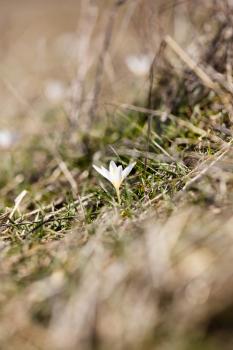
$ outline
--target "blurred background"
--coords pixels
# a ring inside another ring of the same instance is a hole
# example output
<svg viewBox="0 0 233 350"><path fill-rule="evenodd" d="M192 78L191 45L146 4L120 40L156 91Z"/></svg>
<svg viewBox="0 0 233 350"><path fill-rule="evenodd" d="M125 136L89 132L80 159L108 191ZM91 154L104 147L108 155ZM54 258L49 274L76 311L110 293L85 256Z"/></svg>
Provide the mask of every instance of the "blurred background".
<svg viewBox="0 0 233 350"><path fill-rule="evenodd" d="M153 59L157 55L163 36L169 32L179 43L185 46L190 45L197 35L199 29L208 24L205 20L206 12L213 2L206 1L199 8L199 1L180 1L170 0L166 1L140 0L115 1L93 0L55 0L41 1L31 0L13 1L1 0L0 24L1 28L0 45L1 52L0 91L1 112L0 127L4 129L12 129L17 128L17 132L37 132L41 126L41 120L50 109L59 106L71 122L84 117L79 123L79 127L83 127L86 119L85 115L90 108L96 92L96 77L99 82L97 89L97 108L107 108L108 103L117 102L121 103L138 100L143 101L148 92L148 81L149 69Z"/></svg>

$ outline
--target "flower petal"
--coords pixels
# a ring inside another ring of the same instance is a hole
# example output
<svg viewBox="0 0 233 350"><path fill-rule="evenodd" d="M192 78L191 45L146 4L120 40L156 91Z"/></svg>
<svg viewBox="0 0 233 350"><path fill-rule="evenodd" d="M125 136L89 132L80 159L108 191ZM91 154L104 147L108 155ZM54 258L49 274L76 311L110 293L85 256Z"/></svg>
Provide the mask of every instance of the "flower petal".
<svg viewBox="0 0 233 350"><path fill-rule="evenodd" d="M113 184L118 182L118 169L114 161L111 161L109 166L109 170L110 180Z"/></svg>
<svg viewBox="0 0 233 350"><path fill-rule="evenodd" d="M101 167L101 168L95 165L93 165L93 168L104 177L110 181L111 183L110 175L108 171L108 170L103 167Z"/></svg>
<svg viewBox="0 0 233 350"><path fill-rule="evenodd" d="M114 173L117 169L117 167L114 161L111 161L109 167L109 171L110 173Z"/></svg>
<svg viewBox="0 0 233 350"><path fill-rule="evenodd" d="M118 190L122 182L122 166L120 166L115 169L117 170L114 170L114 173L111 173L111 181L116 190Z"/></svg>
<svg viewBox="0 0 233 350"><path fill-rule="evenodd" d="M102 176L106 177L110 182L109 178L110 180L110 174L108 170L102 166L101 165L101 169L104 175Z"/></svg>
<svg viewBox="0 0 233 350"><path fill-rule="evenodd" d="M130 164L123 170L122 175L122 180L124 180L129 174L135 165L137 163L135 162L131 164Z"/></svg>
<svg viewBox="0 0 233 350"><path fill-rule="evenodd" d="M123 181L122 174L122 169L123 171L121 164L117 169L117 175L118 181L121 185L122 179Z"/></svg>

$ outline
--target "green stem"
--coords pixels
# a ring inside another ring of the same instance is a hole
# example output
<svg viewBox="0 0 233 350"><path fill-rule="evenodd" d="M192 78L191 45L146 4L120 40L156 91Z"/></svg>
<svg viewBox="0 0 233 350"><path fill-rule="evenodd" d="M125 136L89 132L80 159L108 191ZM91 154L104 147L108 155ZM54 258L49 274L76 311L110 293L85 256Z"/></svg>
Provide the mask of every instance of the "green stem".
<svg viewBox="0 0 233 350"><path fill-rule="evenodd" d="M116 188L117 197L118 199L118 203L121 204L120 192L119 188Z"/></svg>

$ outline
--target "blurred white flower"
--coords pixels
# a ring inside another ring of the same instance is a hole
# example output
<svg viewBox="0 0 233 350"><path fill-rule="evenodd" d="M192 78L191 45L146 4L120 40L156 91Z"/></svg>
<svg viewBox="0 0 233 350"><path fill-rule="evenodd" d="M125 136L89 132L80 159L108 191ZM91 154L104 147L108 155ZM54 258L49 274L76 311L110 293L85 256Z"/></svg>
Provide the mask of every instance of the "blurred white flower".
<svg viewBox="0 0 233 350"><path fill-rule="evenodd" d="M121 184L123 181L129 174L133 168L135 166L136 162L133 163L128 165L123 171L123 169L121 165L117 167L114 161L111 161L109 166L109 170L105 169L103 166L101 168L96 166L97 165L93 165L94 169L104 177L111 182L114 187L116 191L119 203L121 202L120 195L120 191L119 191Z"/></svg>
<svg viewBox="0 0 233 350"><path fill-rule="evenodd" d="M126 64L128 68L132 73L136 75L141 76L148 74L150 67L152 63L153 58L151 55L147 55L144 54L140 55L130 55L126 57Z"/></svg>
<svg viewBox="0 0 233 350"><path fill-rule="evenodd" d="M65 88L62 82L61 82L57 80L52 80L48 81L44 92L46 97L50 102L57 103L63 99L65 95Z"/></svg>
<svg viewBox="0 0 233 350"><path fill-rule="evenodd" d="M8 130L0 130L0 148L5 149L7 149L14 145L17 141L19 137L19 135Z"/></svg>

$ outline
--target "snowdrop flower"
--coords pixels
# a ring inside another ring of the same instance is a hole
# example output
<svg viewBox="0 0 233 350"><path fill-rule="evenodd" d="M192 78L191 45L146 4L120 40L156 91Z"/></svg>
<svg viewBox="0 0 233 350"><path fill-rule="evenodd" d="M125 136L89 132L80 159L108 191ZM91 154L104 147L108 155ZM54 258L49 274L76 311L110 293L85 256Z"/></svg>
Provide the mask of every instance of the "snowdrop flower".
<svg viewBox="0 0 233 350"><path fill-rule="evenodd" d="M117 166L114 161L111 161L109 166L109 170L106 169L102 166L101 168L96 166L97 165L93 165L94 169L104 177L111 182L115 189L117 194L119 204L121 202L120 195L120 188L121 184L123 181L129 174L133 168L135 166L136 162L133 163L128 165L123 171L123 169L121 165L117 167Z"/></svg>
<svg viewBox="0 0 233 350"><path fill-rule="evenodd" d="M126 64L129 70L134 74L139 76L143 76L147 74L148 74L152 61L153 57L150 55L137 55L139 56L134 55L130 55L126 57Z"/></svg>

